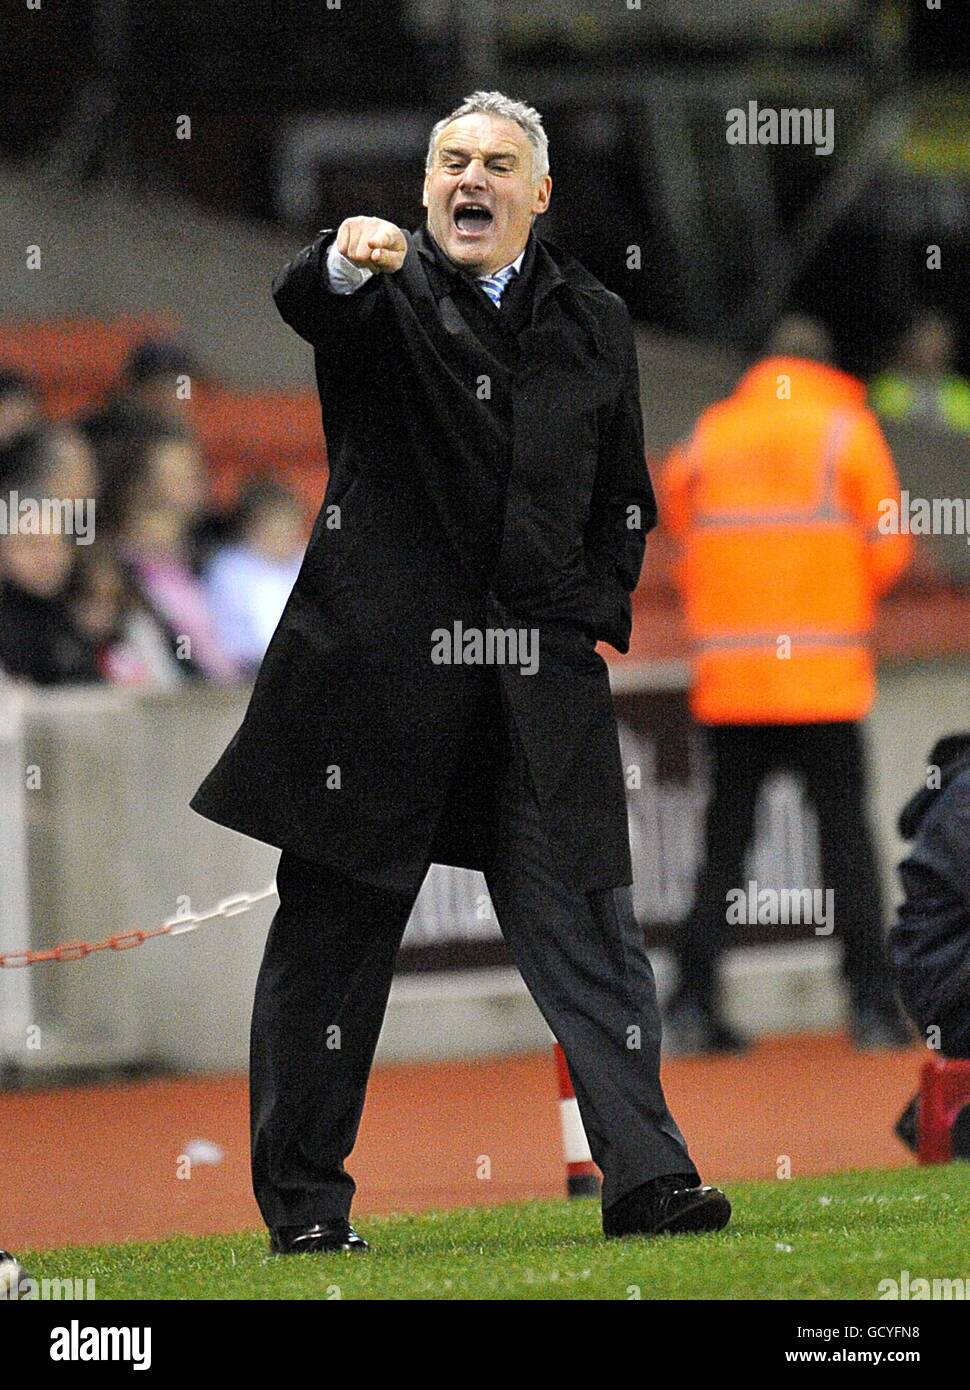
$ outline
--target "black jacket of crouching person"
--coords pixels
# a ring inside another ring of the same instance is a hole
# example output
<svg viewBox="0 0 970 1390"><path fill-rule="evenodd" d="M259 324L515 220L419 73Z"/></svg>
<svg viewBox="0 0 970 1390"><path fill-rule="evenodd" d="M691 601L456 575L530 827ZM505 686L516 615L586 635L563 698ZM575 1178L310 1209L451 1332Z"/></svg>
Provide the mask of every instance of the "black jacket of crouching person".
<svg viewBox="0 0 970 1390"><path fill-rule="evenodd" d="M936 744L930 756L928 783L905 806L899 818L900 833L913 844L910 853L898 866L905 897L889 935L889 952L897 989L905 1008L929 1044L948 1057L970 1058L970 732L947 736ZM928 1031L939 1028L939 1036Z"/></svg>

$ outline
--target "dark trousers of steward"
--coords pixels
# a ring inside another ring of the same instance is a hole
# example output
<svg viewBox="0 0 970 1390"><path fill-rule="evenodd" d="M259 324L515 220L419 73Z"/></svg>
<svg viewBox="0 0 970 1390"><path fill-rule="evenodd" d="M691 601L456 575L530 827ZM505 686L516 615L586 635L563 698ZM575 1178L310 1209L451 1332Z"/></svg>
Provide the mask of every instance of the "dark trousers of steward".
<svg viewBox="0 0 970 1390"><path fill-rule="evenodd" d="M416 895L399 895L349 879L283 851L277 870L280 906L270 928L256 988L251 1031L251 1124L253 1188L266 1226L301 1225L349 1214L356 1184L344 1165L356 1141L372 1061L386 1008L396 956ZM580 893L564 885L541 825L531 781L515 734L502 732L504 754L494 854L485 878L501 932L529 990L565 1053L593 1158L602 1171L604 1208L649 1179L667 1173L697 1174L683 1138L668 1109L659 1077L661 1030L653 972L634 916L630 887Z"/></svg>
<svg viewBox="0 0 970 1390"><path fill-rule="evenodd" d="M861 724L847 721L749 726L703 725L712 772L712 792L706 814L706 856L698 874L693 909L681 929L678 946L680 993L708 1010L720 1008L720 960L733 938L727 920L727 893L746 884L745 860L754 831L758 791L768 774L781 770L798 774L816 814L823 885L833 890L835 921L833 939L842 944L842 971L853 1007L892 1008L894 996L885 949L882 898L877 858L867 810L868 782L865 745Z"/></svg>

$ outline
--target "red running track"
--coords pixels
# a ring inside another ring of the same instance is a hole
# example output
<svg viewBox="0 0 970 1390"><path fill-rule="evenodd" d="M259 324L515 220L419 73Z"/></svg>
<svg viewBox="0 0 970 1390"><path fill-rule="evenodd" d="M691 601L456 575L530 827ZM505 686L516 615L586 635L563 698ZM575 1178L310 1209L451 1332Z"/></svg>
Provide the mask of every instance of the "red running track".
<svg viewBox="0 0 970 1390"><path fill-rule="evenodd" d="M0 1247L16 1250L253 1229L263 1226L249 1186L247 1083L241 1075L152 1080L75 1088L0 1093ZM841 1035L766 1038L746 1057L672 1059L663 1066L668 1099L705 1179L724 1183L743 1178L774 1178L785 1155L793 1177L866 1167L897 1167L913 1161L892 1133L892 1123L915 1087L922 1049L870 1054L855 1053ZM555 1073L551 1053L521 1057L380 1067L373 1074L358 1148L349 1166L359 1184L355 1214L558 1197L564 1194ZM217 1165L194 1164L190 1178L179 1178L179 1159L191 1140L216 1143L225 1155ZM483 1154L490 1160L491 1179L477 1178Z"/></svg>

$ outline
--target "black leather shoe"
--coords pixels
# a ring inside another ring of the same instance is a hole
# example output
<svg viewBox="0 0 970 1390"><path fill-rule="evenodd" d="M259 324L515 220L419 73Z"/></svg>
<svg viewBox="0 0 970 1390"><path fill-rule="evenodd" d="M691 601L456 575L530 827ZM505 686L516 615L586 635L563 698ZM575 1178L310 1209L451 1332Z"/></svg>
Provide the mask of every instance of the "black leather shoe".
<svg viewBox="0 0 970 1390"><path fill-rule="evenodd" d="M713 1232L723 1229L730 1220L731 1206L725 1194L714 1186L700 1185L695 1175L663 1175L640 1186L603 1211L603 1229L607 1239L626 1236Z"/></svg>
<svg viewBox="0 0 970 1390"><path fill-rule="evenodd" d="M325 1222L303 1227L282 1227L271 1229L270 1250L275 1254L328 1253L341 1251L366 1252L369 1248L368 1243L359 1236L347 1220L338 1217Z"/></svg>

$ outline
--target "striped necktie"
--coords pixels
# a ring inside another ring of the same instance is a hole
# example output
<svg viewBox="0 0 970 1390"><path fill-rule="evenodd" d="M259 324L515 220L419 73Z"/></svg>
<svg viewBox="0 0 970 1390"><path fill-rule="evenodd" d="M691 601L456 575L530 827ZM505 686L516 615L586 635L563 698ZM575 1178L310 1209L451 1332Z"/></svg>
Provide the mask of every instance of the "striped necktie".
<svg viewBox="0 0 970 1390"><path fill-rule="evenodd" d="M503 292L510 280L518 273L513 263L491 276L477 277L477 283L496 306L500 307Z"/></svg>

